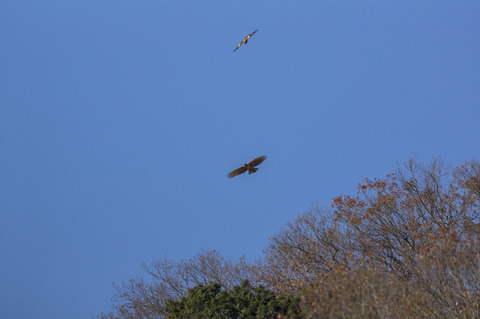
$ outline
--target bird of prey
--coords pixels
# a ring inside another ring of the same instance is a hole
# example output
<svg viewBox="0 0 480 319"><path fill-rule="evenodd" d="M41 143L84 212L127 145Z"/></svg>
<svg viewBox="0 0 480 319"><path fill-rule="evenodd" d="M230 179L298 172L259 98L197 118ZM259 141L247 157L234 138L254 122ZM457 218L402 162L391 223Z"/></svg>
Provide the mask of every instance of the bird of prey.
<svg viewBox="0 0 480 319"><path fill-rule="evenodd" d="M236 169L228 174L228 177L231 178L248 171L249 175L250 174L254 173L259 169L254 167L256 166L263 162L266 158L266 156L262 156L255 159L248 163L244 164L239 168Z"/></svg>
<svg viewBox="0 0 480 319"><path fill-rule="evenodd" d="M246 44L252 35L253 36L258 30L258 29L256 30L252 33L246 36L245 36L244 40L240 42L240 44L232 51L235 52L242 44Z"/></svg>

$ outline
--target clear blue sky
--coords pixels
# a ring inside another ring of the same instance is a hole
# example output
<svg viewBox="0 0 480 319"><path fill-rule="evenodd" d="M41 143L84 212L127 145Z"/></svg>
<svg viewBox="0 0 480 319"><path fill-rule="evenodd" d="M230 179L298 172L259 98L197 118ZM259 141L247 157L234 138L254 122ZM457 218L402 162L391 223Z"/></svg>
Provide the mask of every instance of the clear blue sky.
<svg viewBox="0 0 480 319"><path fill-rule="evenodd" d="M480 156L480 1L319 1L283 1L43 0L2 0L0 7L0 318L85 318L111 310L112 283L144 275L140 263L166 255L176 259L189 258L205 248L215 248L233 259L245 254L250 261L259 257L269 238L315 202L326 207L335 195L356 193L356 184L366 177L383 177L414 153L421 162L438 155L454 165ZM256 174L227 179L226 174L243 163L263 154L269 156ZM259 28L258 32L236 52L232 52L245 35Z"/></svg>

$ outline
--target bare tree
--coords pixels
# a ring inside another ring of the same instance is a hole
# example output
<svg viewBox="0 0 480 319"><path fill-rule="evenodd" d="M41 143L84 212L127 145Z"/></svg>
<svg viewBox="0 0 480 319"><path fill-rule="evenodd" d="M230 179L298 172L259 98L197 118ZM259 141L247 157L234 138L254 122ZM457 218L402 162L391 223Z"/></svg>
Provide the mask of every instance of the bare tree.
<svg viewBox="0 0 480 319"><path fill-rule="evenodd" d="M217 250L208 249L187 260L174 261L166 257L147 263L143 263L143 268L151 277L149 283L142 279L134 279L114 285L116 292L112 300L114 304L114 311L107 314L101 314L99 318L151 319L164 318L166 314L164 307L166 300L177 300L187 295L187 290L199 284L207 285L211 283L217 283L228 289L241 285L243 280L249 280L253 279L251 266L244 256L235 261L223 257Z"/></svg>
<svg viewBox="0 0 480 319"><path fill-rule="evenodd" d="M301 297L301 308L306 318L338 319L342 318L347 319L371 319L375 318L382 319L401 319L432 318L428 308L424 307L430 300L421 295L406 282L401 281L380 270L370 267L362 267L355 269L342 267L338 267L323 276L313 285L306 288Z"/></svg>
<svg viewBox="0 0 480 319"><path fill-rule="evenodd" d="M287 223L286 228L270 239L270 244L265 250L265 259L257 262L257 282L264 284L278 293L285 294L295 294L298 288L313 282L319 274L329 271L337 265L344 265L348 263L349 241L345 234L337 229L331 216L328 211L313 207L310 211L300 216L293 222Z"/></svg>
<svg viewBox="0 0 480 319"><path fill-rule="evenodd" d="M435 318L480 318L480 242L476 239L470 237L465 239L455 236L450 236L440 240L431 249L418 257L418 261L414 271L414 281L416 289L432 297L432 302L426 305Z"/></svg>
<svg viewBox="0 0 480 319"><path fill-rule="evenodd" d="M438 160L433 160L429 165L421 165L411 159L404 167L398 170L396 175L392 174L385 179L366 180L363 184L359 185L359 197L342 196L335 198L333 205L337 220L351 230L357 250L354 252L363 260L372 261L381 266L386 270L406 279L411 279L412 271L415 267L417 255L427 251L441 239L453 235L463 238L471 233L472 226L478 222L479 216L479 199L461 185L456 183L451 170Z"/></svg>
<svg viewBox="0 0 480 319"><path fill-rule="evenodd" d="M464 163L464 164L456 168L454 172L454 176L458 185L471 192L475 194L480 199L480 161L473 160Z"/></svg>

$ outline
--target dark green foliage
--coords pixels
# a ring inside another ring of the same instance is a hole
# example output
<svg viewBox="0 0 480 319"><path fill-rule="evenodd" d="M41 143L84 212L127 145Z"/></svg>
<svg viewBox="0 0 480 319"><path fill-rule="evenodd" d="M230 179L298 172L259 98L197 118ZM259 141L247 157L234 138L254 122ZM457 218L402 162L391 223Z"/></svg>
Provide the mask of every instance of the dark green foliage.
<svg viewBox="0 0 480 319"><path fill-rule="evenodd" d="M277 296L271 291L266 289L262 286L254 287L247 281L243 281L241 286L236 286L229 290L222 290L221 286L216 283L212 283L206 286L202 285L198 285L188 290L188 295L178 301L168 300L165 307L168 319L220 319L277 318L280 316L287 316L291 318L300 318L298 314L299 312L298 301L296 297L288 296Z"/></svg>

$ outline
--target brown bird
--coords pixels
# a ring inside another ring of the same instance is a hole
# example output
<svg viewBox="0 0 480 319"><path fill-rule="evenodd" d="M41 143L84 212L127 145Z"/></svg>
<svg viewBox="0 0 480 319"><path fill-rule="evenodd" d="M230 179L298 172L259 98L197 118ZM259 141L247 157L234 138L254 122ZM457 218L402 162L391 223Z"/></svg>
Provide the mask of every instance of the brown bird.
<svg viewBox="0 0 480 319"><path fill-rule="evenodd" d="M249 174L255 173L259 169L254 167L262 163L266 158L266 156L262 156L255 159L248 163L242 165L242 167L236 169L228 174L228 177L231 178L241 174L247 171L247 169Z"/></svg>
<svg viewBox="0 0 480 319"><path fill-rule="evenodd" d="M234 53L242 44L246 44L247 43L249 38L255 34L258 30L257 28L257 30L250 34L245 37L243 41L241 41L239 45L238 45L236 49L233 50Z"/></svg>

